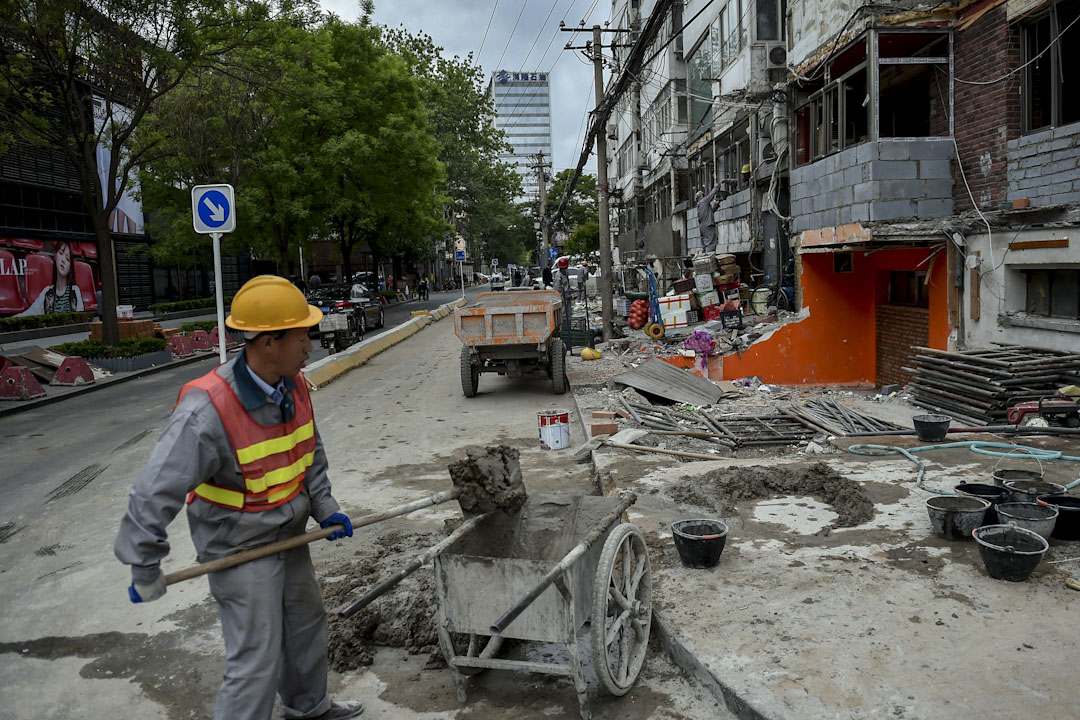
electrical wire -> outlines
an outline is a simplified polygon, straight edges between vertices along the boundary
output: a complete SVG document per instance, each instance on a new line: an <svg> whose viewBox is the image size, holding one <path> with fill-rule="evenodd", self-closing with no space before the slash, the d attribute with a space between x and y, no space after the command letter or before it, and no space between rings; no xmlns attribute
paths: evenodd
<svg viewBox="0 0 1080 720"><path fill-rule="evenodd" d="M1065 33L1080 21L1080 17L1076 17L1071 23L1058 33L1056 37L1048 43L1046 47L1040 52L1022 65L1007 72L997 78L986 81L972 81L959 79L954 77L954 81L963 84L981 86L991 85L1005 80L1029 66L1056 45Z"/></svg>
<svg viewBox="0 0 1080 720"><path fill-rule="evenodd" d="M503 51L495 66L496 72L500 69L503 59L515 33L521 18L528 4L529 0L525 0L523 3L516 20Z"/></svg>
<svg viewBox="0 0 1080 720"><path fill-rule="evenodd" d="M477 64L480 65L479 60L486 42L499 1L500 0L495 0L494 6L490 15L488 23L484 33L482 41L476 57Z"/></svg>

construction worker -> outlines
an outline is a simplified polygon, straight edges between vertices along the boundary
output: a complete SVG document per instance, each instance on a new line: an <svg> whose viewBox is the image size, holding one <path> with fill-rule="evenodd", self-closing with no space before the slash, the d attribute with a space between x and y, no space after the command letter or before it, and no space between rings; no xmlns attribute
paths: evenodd
<svg viewBox="0 0 1080 720"><path fill-rule="evenodd" d="M562 310L563 324L567 325L571 317L571 311L573 300L570 279L568 271L569 265L569 257L563 256L557 259L557 270L554 274L552 282L552 289L560 293L562 301Z"/></svg>
<svg viewBox="0 0 1080 720"><path fill-rule="evenodd" d="M322 526L341 525L328 539L352 536L352 523L331 494L326 455L314 423L310 394L300 370L313 347L307 333L323 316L319 309L309 305L300 290L284 278L264 275L251 279L234 296L226 326L244 333L245 347L235 358L185 386L147 465L133 486L115 545L115 556L132 567L131 602L154 601L167 591L159 564L169 551L166 528L186 502L191 537L201 563L304 533L309 516ZM278 694L283 718L341 720L362 714L360 702L331 702L327 692L327 618L307 545L303 546L209 574L210 591L218 604L226 650L226 669L215 707L215 720L269 720Z"/></svg>

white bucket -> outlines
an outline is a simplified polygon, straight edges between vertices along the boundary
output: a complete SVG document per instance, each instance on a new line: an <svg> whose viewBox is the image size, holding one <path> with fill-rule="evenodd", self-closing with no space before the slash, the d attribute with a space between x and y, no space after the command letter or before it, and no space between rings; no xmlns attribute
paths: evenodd
<svg viewBox="0 0 1080 720"><path fill-rule="evenodd" d="M570 446L569 415L568 410L546 410L538 413L539 436L541 449L554 450L564 449Z"/></svg>

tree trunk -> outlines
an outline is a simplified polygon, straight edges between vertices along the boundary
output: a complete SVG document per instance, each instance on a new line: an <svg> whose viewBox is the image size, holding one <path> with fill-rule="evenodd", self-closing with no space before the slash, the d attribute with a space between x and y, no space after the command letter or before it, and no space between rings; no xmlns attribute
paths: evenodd
<svg viewBox="0 0 1080 720"><path fill-rule="evenodd" d="M102 339L105 344L112 346L119 345L119 332L117 316L118 289L115 262L115 256L112 237L102 210L98 209L90 213L97 243L98 256L102 288L102 298L99 310L102 320Z"/></svg>

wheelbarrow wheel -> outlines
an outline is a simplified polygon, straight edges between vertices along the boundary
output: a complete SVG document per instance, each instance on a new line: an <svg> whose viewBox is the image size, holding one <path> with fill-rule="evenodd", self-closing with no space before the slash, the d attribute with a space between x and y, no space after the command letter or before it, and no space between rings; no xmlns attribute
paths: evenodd
<svg viewBox="0 0 1080 720"><path fill-rule="evenodd" d="M612 695L623 696L629 691L638 677L646 655L651 625L651 570L644 536L636 526L623 522L609 534L599 561L594 586L591 625L593 663L600 682Z"/></svg>
<svg viewBox="0 0 1080 720"><path fill-rule="evenodd" d="M479 366L473 362L472 355L468 346L463 346L461 351L460 368L461 383L464 395L469 398L474 397L477 392L479 376Z"/></svg>

